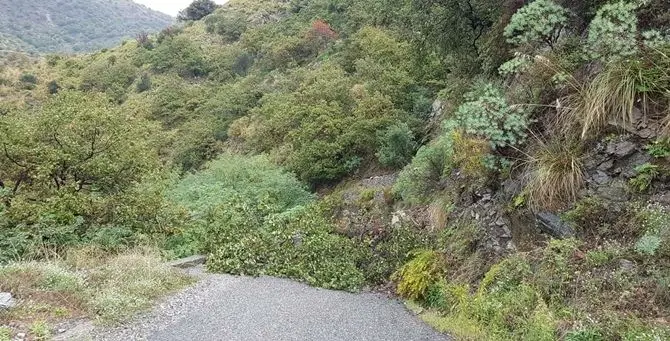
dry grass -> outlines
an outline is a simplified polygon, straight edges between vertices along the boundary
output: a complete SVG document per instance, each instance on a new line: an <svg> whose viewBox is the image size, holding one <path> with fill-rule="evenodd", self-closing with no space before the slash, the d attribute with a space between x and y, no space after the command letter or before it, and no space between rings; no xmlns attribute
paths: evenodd
<svg viewBox="0 0 670 341"><path fill-rule="evenodd" d="M559 101L560 125L566 131L570 131L574 126L579 126L582 140L588 138L590 134L599 132L610 124L620 127L632 127L635 122L634 111L636 107L640 108L643 114L647 115L649 111L658 111L658 107L667 107L670 90L670 58L661 51L651 51L639 59L614 62L608 64L590 81L583 84L574 81L569 83L574 92ZM663 119L670 119L667 115L670 111L666 110L663 114Z"/></svg>
<svg viewBox="0 0 670 341"><path fill-rule="evenodd" d="M94 319L101 323L117 323L129 317L135 312L149 307L154 300L169 292L183 287L191 282L191 278L176 270L165 265L156 252L142 249L133 250L119 255L106 255L98 250L89 248L69 252L65 259L42 262L24 262L11 264L0 268L0 291L10 291L17 299L19 304L16 308L0 313L0 325L30 326L36 323L41 324L52 325L66 319L86 317ZM31 334L30 330L16 330L12 333L24 332Z"/></svg>
<svg viewBox="0 0 670 341"><path fill-rule="evenodd" d="M547 143L538 139L538 147L536 152L529 156L527 190L529 198L529 203L532 208L539 208L554 209L561 208L575 201L579 191L585 183L581 160L582 146L576 142L558 140Z"/></svg>

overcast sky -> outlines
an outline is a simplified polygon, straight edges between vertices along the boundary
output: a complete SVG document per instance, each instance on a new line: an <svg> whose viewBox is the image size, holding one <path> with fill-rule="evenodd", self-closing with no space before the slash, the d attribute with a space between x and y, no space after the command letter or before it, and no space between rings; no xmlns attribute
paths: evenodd
<svg viewBox="0 0 670 341"><path fill-rule="evenodd" d="M188 6L193 0L132 0L136 2L144 5L155 10L163 12L173 16L176 16L180 10ZM222 4L228 0L215 0L215 2Z"/></svg>

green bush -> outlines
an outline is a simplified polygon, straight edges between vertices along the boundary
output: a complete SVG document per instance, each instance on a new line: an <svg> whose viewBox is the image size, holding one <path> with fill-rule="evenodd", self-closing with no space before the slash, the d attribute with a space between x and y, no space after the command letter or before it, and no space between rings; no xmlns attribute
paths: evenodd
<svg viewBox="0 0 670 341"><path fill-rule="evenodd" d="M194 0L188 7L179 12L178 19L180 21L196 21L201 19L207 16L215 11L218 6L214 1L210 0Z"/></svg>
<svg viewBox="0 0 670 341"><path fill-rule="evenodd" d="M205 19L206 30L210 33L215 33L223 37L225 41L231 43L239 40L241 36L246 30L248 25L247 21L247 17L243 14L236 11L225 9L216 12Z"/></svg>
<svg viewBox="0 0 670 341"><path fill-rule="evenodd" d="M195 215L205 214L210 210L227 201L233 195L239 196L248 200L265 200L277 204L279 212L298 206L309 203L313 197L293 175L272 164L265 156L257 156L251 157L229 154L223 154L218 158L206 165L205 169L197 173L188 175L175 186L171 193L171 197Z"/></svg>
<svg viewBox="0 0 670 341"><path fill-rule="evenodd" d="M618 0L618 1L606 4L598 10L595 17L589 25L588 34L586 42L586 52L588 57L605 61L625 58L634 55L638 52L637 40L638 26L638 20L636 14L639 4L633 1Z"/></svg>
<svg viewBox="0 0 670 341"><path fill-rule="evenodd" d="M35 75L28 73L24 73L19 77L19 81L29 84L37 84L38 79L37 78Z"/></svg>
<svg viewBox="0 0 670 341"><path fill-rule="evenodd" d="M416 149L416 143L414 140L414 135L407 125L403 123L391 126L377 135L380 147L376 155L383 166L397 168L401 168L408 164L413 156Z"/></svg>
<svg viewBox="0 0 670 341"><path fill-rule="evenodd" d="M394 192L400 195L405 202L412 203L420 203L425 201L431 194L439 189L438 185L449 169L449 161L453 153L451 138L447 135L443 135L436 141L429 145L421 147L410 164L405 167L400 173L397 181L393 188Z"/></svg>
<svg viewBox="0 0 670 341"><path fill-rule="evenodd" d="M551 0L536 0L525 6L516 12L512 17L509 23L504 30L504 34L509 43L520 45L530 44L531 45L538 45L545 44L553 48L560 37L563 30L568 23L568 11L564 8Z"/></svg>
<svg viewBox="0 0 670 341"><path fill-rule="evenodd" d="M519 146L524 142L528 134L527 130L531 120L527 111L519 106L509 104L501 90L492 84L488 83L477 87L465 95L466 102L459 107L455 115L458 124L464 128L467 133L484 138L489 141L493 148L501 148L511 146Z"/></svg>
<svg viewBox="0 0 670 341"><path fill-rule="evenodd" d="M425 299L430 287L436 283L443 271L443 266L440 254L434 251L421 251L410 261L404 265L393 275L393 279L397 282L397 293L405 298L413 300Z"/></svg>

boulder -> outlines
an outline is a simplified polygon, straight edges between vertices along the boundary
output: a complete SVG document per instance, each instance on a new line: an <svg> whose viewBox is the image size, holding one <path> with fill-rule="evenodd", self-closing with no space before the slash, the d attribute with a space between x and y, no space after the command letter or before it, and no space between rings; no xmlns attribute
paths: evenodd
<svg viewBox="0 0 670 341"><path fill-rule="evenodd" d="M543 231L548 234L556 238L562 239L566 238L570 238L575 236L575 232L573 227L569 224L563 221L556 215L552 213L546 212L541 212L536 214L536 218L538 223L538 227Z"/></svg>

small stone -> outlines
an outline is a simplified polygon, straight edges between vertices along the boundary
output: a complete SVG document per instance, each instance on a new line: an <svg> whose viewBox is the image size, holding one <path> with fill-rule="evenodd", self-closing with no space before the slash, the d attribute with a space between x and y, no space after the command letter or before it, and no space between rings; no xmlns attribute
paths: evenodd
<svg viewBox="0 0 670 341"><path fill-rule="evenodd" d="M19 339L23 339L27 336L26 335L25 333L20 333L16 334L16 337Z"/></svg>
<svg viewBox="0 0 670 341"><path fill-rule="evenodd" d="M634 262L625 259L621 259L619 262L619 267L621 271L628 272L634 272L636 266Z"/></svg>
<svg viewBox="0 0 670 341"><path fill-rule="evenodd" d="M13 308L16 304L16 303L13 298L11 293L2 292L1 294L0 292L0 310L8 309Z"/></svg>
<svg viewBox="0 0 670 341"><path fill-rule="evenodd" d="M637 134L637 135L645 139L648 139L656 137L657 135L655 131L649 128L645 128L635 133Z"/></svg>
<svg viewBox="0 0 670 341"><path fill-rule="evenodd" d="M506 225L504 218L500 217L496 220L495 224L498 226L502 226Z"/></svg>
<svg viewBox="0 0 670 341"><path fill-rule="evenodd" d="M298 247L302 245L303 241L303 238L300 232L296 232L292 237L292 241L294 246Z"/></svg>

